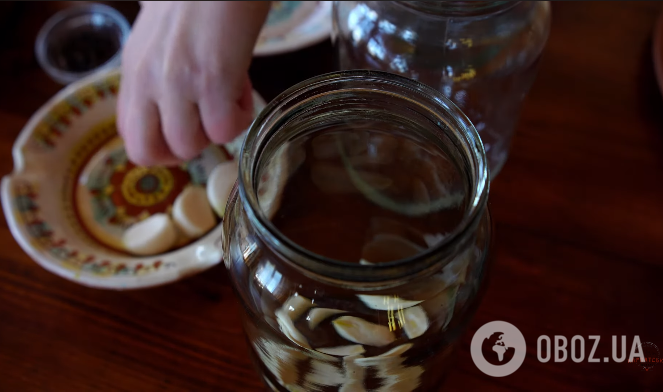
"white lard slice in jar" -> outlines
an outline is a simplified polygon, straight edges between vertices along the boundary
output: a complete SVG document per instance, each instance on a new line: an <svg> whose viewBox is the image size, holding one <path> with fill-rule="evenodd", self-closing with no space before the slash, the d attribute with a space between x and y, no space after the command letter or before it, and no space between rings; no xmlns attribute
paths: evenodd
<svg viewBox="0 0 663 392"><path fill-rule="evenodd" d="M321 348L317 348L316 350L325 354L336 356L344 357L356 355L361 354L365 352L365 350L362 345L347 345L349 346L344 346Z"/></svg>
<svg viewBox="0 0 663 392"><path fill-rule="evenodd" d="M238 176L238 162L233 160L220 163L213 169L208 178L206 189L208 200L213 209L220 218L224 217L227 200L236 181Z"/></svg>
<svg viewBox="0 0 663 392"><path fill-rule="evenodd" d="M293 321L297 319L307 310L311 308L316 306L312 300L295 293L294 295L287 299L284 303L281 308L288 316Z"/></svg>
<svg viewBox="0 0 663 392"><path fill-rule="evenodd" d="M167 214L159 213L151 216L131 226L124 232L123 239L123 244L128 251L134 254L144 256L160 254L170 249L177 242L177 231L171 219Z"/></svg>
<svg viewBox="0 0 663 392"><path fill-rule="evenodd" d="M358 294L357 297L368 307L375 310L379 310L388 311L392 310L405 309L419 304L424 301L412 301L403 299L399 297L393 296L371 295Z"/></svg>
<svg viewBox="0 0 663 392"><path fill-rule="evenodd" d="M429 327L429 321L424 309L420 306L413 306L398 313L402 323L404 331L409 338L412 339L416 338L424 334Z"/></svg>
<svg viewBox="0 0 663 392"><path fill-rule="evenodd" d="M345 339L355 343L380 347L385 346L395 341L395 337L388 327L369 322L357 317L349 316L342 316L332 322L334 328L339 335Z"/></svg>
<svg viewBox="0 0 663 392"><path fill-rule="evenodd" d="M173 204L172 216L175 223L182 233L191 238L199 238L213 228L216 224L216 219L209 203L206 190L199 186L189 186L180 193Z"/></svg>
<svg viewBox="0 0 663 392"><path fill-rule="evenodd" d="M346 311L336 309L324 308L313 308L307 316L308 325L311 330L315 329L319 324L321 322L327 318L332 316L336 314L346 313Z"/></svg>
<svg viewBox="0 0 663 392"><path fill-rule="evenodd" d="M293 321L289 316L283 309L280 309L275 312L276 319L278 323L281 330L287 338L296 344L302 347L307 348L311 348L307 340L303 335L294 325Z"/></svg>

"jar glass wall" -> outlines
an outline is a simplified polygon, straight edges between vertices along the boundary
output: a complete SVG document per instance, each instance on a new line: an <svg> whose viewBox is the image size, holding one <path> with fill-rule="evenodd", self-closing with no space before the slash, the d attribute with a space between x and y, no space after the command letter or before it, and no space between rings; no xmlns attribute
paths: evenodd
<svg viewBox="0 0 663 392"><path fill-rule="evenodd" d="M338 51L341 69L376 69L400 74L420 81L438 90L453 101L472 121L482 138L488 159L492 178L498 174L506 160L522 101L529 90L534 79L538 63L549 33L550 7L549 2L461 1L436 2L422 1L405 2L399 1L335 1L333 10L334 28L332 38Z"/></svg>
<svg viewBox="0 0 663 392"><path fill-rule="evenodd" d="M224 224L224 259L237 295L244 306L243 320L255 363L266 383L275 391L429 391L439 387L453 362L453 350L477 306L484 282L492 232L487 205L489 182L485 154L477 132L463 113L438 91L401 76L371 71L350 71L320 76L295 86L276 98L253 123L241 152L239 181L228 202Z"/></svg>

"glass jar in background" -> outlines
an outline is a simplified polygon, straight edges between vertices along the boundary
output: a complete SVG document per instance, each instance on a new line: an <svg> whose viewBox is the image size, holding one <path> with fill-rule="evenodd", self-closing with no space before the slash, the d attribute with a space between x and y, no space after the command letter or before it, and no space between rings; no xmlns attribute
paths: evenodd
<svg viewBox="0 0 663 392"><path fill-rule="evenodd" d="M335 1L333 14L334 28L332 39L338 51L341 69L376 69L400 74L420 81L440 91L454 102L472 121L483 140L492 178L498 174L507 158L522 101L529 90L534 79L539 59L548 37L550 20L550 2L500 1Z"/></svg>
<svg viewBox="0 0 663 392"><path fill-rule="evenodd" d="M239 181L229 197L224 224L224 259L235 291L243 305L243 322L254 360L266 384L275 391L433 391L441 385L452 364L454 350L478 304L485 277L492 232L487 203L489 184L485 152L476 130L460 110L436 90L408 78L376 71L349 71L314 77L284 92L262 111L249 130L241 155Z"/></svg>

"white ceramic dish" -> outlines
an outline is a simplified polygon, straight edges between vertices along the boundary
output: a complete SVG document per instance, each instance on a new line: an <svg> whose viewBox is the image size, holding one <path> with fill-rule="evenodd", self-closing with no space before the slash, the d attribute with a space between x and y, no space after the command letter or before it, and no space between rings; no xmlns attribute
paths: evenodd
<svg viewBox="0 0 663 392"><path fill-rule="evenodd" d="M2 179L1 189L2 205L11 232L24 251L40 265L55 274L87 286L110 289L132 289L165 284L204 270L221 261L221 223L198 240L168 253L151 257L134 257L114 246L126 225L149 214L168 211L181 188L191 183L204 185L206 177L218 162L230 159L239 149L239 139L228 146L210 147L199 157L178 168L137 168L126 160L122 143L118 141L114 124L116 99L120 76L118 69L87 77L66 87L35 113L21 132L13 148L14 172ZM254 91L255 116L266 105Z"/></svg>
<svg viewBox="0 0 663 392"><path fill-rule="evenodd" d="M257 41L254 51L254 56L264 56L280 54L298 50L321 42L330 37L332 27L332 21L331 17L332 1L277 1L272 3L272 9Z"/></svg>

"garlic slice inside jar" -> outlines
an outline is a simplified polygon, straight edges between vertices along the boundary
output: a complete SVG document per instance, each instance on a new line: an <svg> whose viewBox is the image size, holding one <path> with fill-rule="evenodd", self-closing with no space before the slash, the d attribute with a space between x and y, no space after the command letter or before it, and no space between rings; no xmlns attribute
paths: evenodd
<svg viewBox="0 0 663 392"><path fill-rule="evenodd" d="M337 333L342 337L347 340L360 344L379 347L385 346L396 340L396 337L388 327L372 323L360 318L352 316L343 316L334 320L332 324Z"/></svg>
<svg viewBox="0 0 663 392"><path fill-rule="evenodd" d="M416 301L406 300L396 296L370 295L358 294L357 297L368 307L375 310L379 310L388 311L392 310L405 309L410 307L415 306L423 302L424 301Z"/></svg>
<svg viewBox="0 0 663 392"><path fill-rule="evenodd" d="M315 329L319 324L321 322L330 317L334 315L344 313L348 313L345 311L336 309L324 308L312 308L307 316L308 325L311 330Z"/></svg>
<svg viewBox="0 0 663 392"><path fill-rule="evenodd" d="M275 312L276 319L283 334L290 340L296 344L302 347L309 349L311 348L306 338L295 326L292 319L290 317L283 309L280 309Z"/></svg>
<svg viewBox="0 0 663 392"><path fill-rule="evenodd" d="M296 294L292 296L285 301L281 308L288 317L293 321L297 319L307 310L311 308L316 306L312 300L295 293Z"/></svg>
<svg viewBox="0 0 663 392"><path fill-rule="evenodd" d="M428 329L430 325L428 318L424 309L420 306L413 306L398 313L403 326L403 330L409 339L414 339L424 334Z"/></svg>

